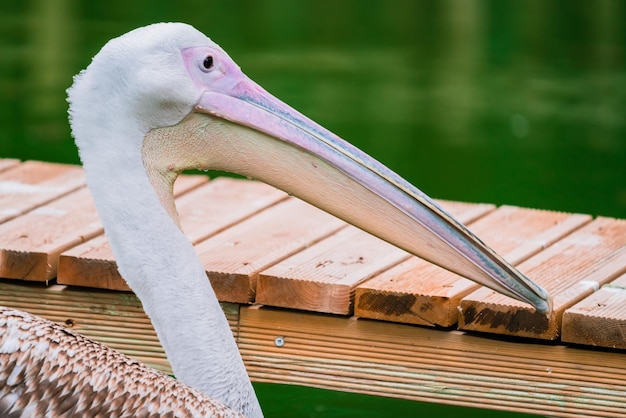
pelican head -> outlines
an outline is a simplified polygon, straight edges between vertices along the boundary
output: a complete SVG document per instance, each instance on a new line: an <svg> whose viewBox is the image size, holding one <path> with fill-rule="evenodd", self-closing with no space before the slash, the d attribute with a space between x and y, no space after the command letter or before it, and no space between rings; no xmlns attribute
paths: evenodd
<svg viewBox="0 0 626 418"><path fill-rule="evenodd" d="M187 169L213 169L233 172L261 180L298 197L411 253L501 293L530 304L545 314L552 308L549 295L498 255L421 191L369 156L277 99L247 77L223 49L188 24L164 23L140 28L108 42L84 72L78 75L69 93L72 128L84 163L91 159L102 158L114 148L122 158L105 170L121 170L139 159L163 207L176 224L177 217L171 188L178 174ZM89 134L94 124L107 134L107 144ZM80 108L72 104L81 100Z"/></svg>

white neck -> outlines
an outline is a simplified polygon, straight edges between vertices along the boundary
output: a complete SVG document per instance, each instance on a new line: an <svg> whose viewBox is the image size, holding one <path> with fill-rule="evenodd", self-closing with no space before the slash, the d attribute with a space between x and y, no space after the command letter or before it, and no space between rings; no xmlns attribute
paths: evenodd
<svg viewBox="0 0 626 418"><path fill-rule="evenodd" d="M80 150L89 186L122 275L140 299L155 328L177 378L187 384L197 388L248 416L263 416L230 329L205 272L191 244L167 213L150 183L142 162L141 150L137 145L111 151L118 144L136 144L141 142L125 138L123 142L110 137L114 133L101 131L105 138L93 138ZM106 158L113 151L116 157Z"/></svg>

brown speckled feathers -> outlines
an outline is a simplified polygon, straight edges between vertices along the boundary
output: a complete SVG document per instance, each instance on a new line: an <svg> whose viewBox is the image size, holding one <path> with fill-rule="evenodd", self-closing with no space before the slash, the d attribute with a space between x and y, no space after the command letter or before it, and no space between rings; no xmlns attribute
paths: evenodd
<svg viewBox="0 0 626 418"><path fill-rule="evenodd" d="M72 332L52 322L16 310L0 307L0 417L7 417L165 417L241 417L238 413L198 391L100 344Z"/></svg>

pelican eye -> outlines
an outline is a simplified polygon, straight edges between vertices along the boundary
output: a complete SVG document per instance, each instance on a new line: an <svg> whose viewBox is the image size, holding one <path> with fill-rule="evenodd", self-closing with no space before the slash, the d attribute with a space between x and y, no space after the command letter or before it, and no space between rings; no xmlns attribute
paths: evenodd
<svg viewBox="0 0 626 418"><path fill-rule="evenodd" d="M202 67L205 71L209 70L213 68L213 58L211 55L207 55L204 59L202 63Z"/></svg>

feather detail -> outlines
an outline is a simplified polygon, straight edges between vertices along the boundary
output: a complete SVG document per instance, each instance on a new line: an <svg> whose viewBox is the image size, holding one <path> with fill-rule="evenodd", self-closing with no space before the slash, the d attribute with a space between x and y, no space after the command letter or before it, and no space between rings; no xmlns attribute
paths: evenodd
<svg viewBox="0 0 626 418"><path fill-rule="evenodd" d="M189 417L241 417L242 415L199 391L103 345L70 331L55 323L17 310L0 307L0 416L5 417Z"/></svg>

